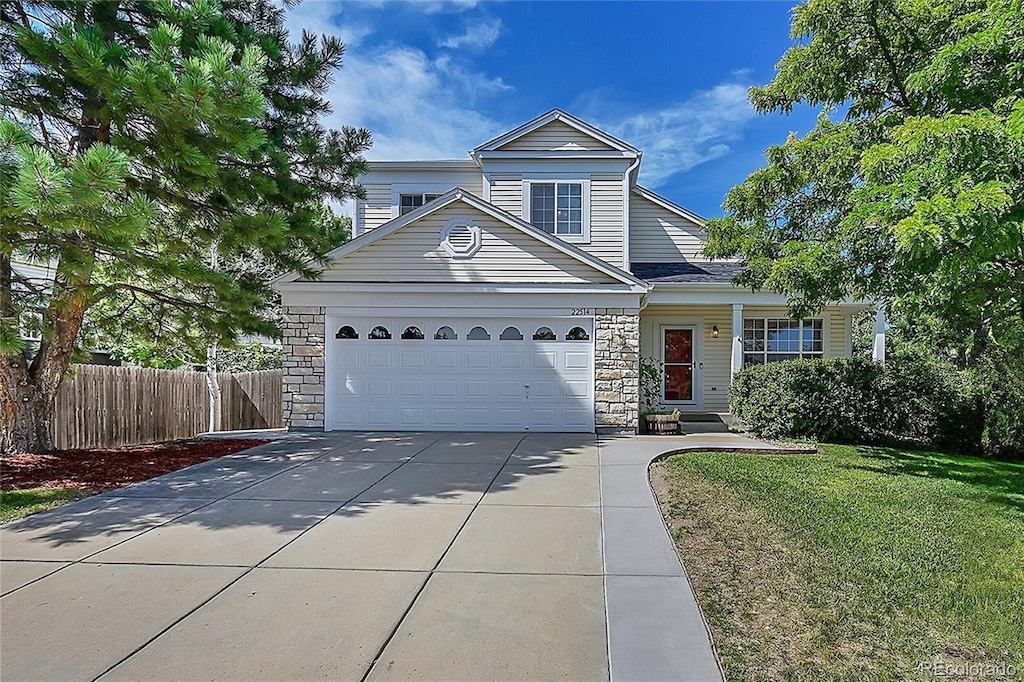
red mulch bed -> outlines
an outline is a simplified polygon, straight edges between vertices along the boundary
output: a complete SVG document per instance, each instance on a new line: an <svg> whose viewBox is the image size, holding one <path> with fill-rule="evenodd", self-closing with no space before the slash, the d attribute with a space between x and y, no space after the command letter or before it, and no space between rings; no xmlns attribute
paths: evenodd
<svg viewBox="0 0 1024 682"><path fill-rule="evenodd" d="M230 454L268 442L262 439L188 439L152 444L106 449L52 451L45 454L0 454L0 489L9 490L43 487L72 487L90 489L106 489L117 488L158 476L198 463Z"/></svg>

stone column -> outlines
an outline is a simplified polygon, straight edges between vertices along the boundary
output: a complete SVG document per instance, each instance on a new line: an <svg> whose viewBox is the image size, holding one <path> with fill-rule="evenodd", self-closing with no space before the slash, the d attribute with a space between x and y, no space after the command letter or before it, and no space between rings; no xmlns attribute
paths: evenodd
<svg viewBox="0 0 1024 682"><path fill-rule="evenodd" d="M285 425L292 431L320 431L324 430L325 368L325 309L321 307L297 306L286 306L284 310L285 320L282 331L283 335L284 366L283 373L283 413Z"/></svg>
<svg viewBox="0 0 1024 682"><path fill-rule="evenodd" d="M639 413L639 309L595 309L595 425L600 430L636 431L638 427Z"/></svg>

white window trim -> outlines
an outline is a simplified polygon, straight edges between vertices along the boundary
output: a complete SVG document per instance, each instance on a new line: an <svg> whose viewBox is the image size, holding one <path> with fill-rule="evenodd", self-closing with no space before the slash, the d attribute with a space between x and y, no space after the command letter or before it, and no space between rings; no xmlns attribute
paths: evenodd
<svg viewBox="0 0 1024 682"><path fill-rule="evenodd" d="M406 194L444 194L453 189L454 185L443 183L431 183L393 183L391 186L391 210L392 218L398 218L401 214L401 195Z"/></svg>
<svg viewBox="0 0 1024 682"><path fill-rule="evenodd" d="M582 204L582 234L576 235L553 234L553 236L570 243L589 244L591 239L590 225L591 221L591 182L590 178L572 177L564 177L560 174L545 177L540 176L523 179L523 212L522 217L525 222L532 224L532 184L543 184L561 183L570 184L581 184Z"/></svg>

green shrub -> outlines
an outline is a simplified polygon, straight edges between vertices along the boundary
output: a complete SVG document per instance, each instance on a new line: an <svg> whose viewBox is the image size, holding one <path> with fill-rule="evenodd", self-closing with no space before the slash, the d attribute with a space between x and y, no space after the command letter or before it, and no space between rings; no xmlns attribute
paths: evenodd
<svg viewBox="0 0 1024 682"><path fill-rule="evenodd" d="M825 442L850 443L907 443L975 453L981 451L1005 455L1013 450L1007 444L1020 443L1022 437L1019 414L1011 415L1012 409L994 409L1012 402L1002 390L997 401L995 394L982 394L978 387L992 384L981 377L970 383L966 375L944 361L907 350L892 355L885 366L863 358L843 358L792 361L751 367L739 372L729 391L732 411L757 435L768 438L809 438ZM1019 408L1022 393L1017 389L1015 403Z"/></svg>
<svg viewBox="0 0 1024 682"><path fill-rule="evenodd" d="M982 451L1003 458L1024 459L1024 358L1009 352L993 351L965 373L967 394L973 399L981 427L980 439Z"/></svg>

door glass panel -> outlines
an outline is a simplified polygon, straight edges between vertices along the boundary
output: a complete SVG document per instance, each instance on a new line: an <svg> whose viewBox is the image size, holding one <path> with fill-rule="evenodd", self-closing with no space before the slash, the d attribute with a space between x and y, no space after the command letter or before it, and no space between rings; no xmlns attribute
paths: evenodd
<svg viewBox="0 0 1024 682"><path fill-rule="evenodd" d="M664 361L667 363L692 363L692 330L665 330L665 337Z"/></svg>
<svg viewBox="0 0 1024 682"><path fill-rule="evenodd" d="M671 401L687 401L693 399L692 373L692 365L666 365L665 399Z"/></svg>

